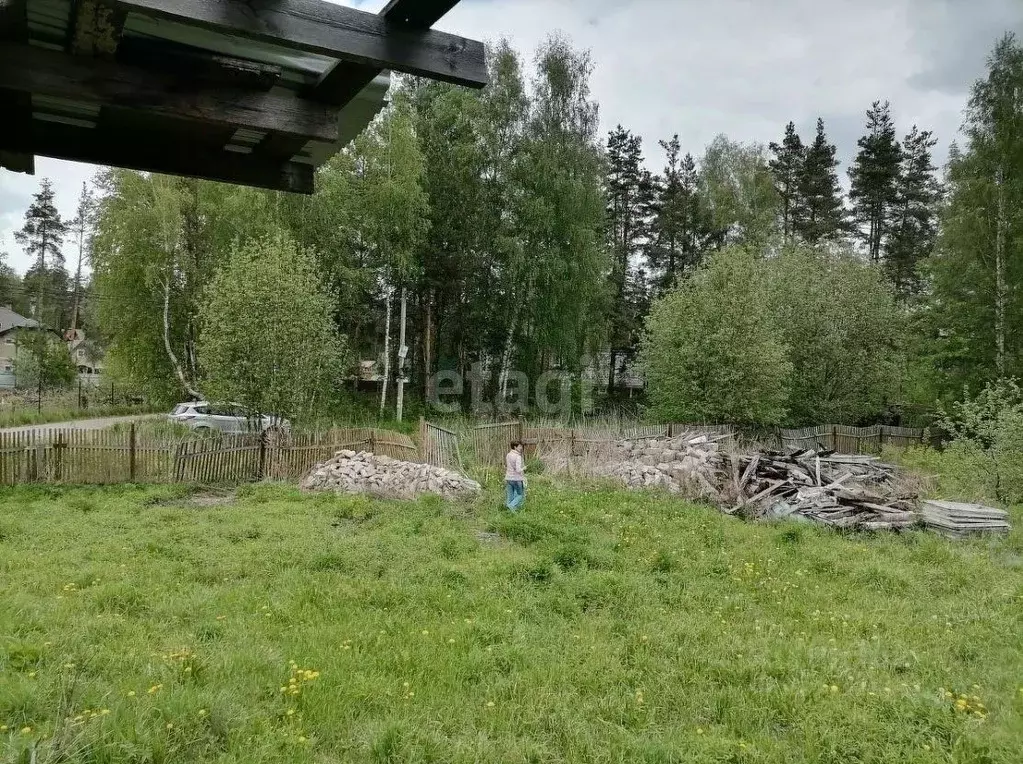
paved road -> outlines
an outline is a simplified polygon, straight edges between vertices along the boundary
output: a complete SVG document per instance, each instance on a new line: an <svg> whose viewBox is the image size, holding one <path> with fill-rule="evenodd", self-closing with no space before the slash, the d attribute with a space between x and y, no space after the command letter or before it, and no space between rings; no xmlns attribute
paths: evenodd
<svg viewBox="0 0 1023 764"><path fill-rule="evenodd" d="M89 430L104 429L118 424L149 419L158 419L166 416L166 414L146 414L140 415L122 416L74 420L70 421L31 425L0 429L0 432L9 433L36 431L43 432L47 431L72 429Z"/></svg>

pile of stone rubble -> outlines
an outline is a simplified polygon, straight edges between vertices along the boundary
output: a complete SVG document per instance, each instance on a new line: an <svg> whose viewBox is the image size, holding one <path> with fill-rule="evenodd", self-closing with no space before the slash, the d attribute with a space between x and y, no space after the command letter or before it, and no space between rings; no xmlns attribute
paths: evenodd
<svg viewBox="0 0 1023 764"><path fill-rule="evenodd" d="M342 450L326 463L316 465L300 484L303 489L309 490L367 494L380 497L410 499L426 493L436 494L449 499L468 498L481 492L481 484L456 472L430 465L404 461L373 453Z"/></svg>

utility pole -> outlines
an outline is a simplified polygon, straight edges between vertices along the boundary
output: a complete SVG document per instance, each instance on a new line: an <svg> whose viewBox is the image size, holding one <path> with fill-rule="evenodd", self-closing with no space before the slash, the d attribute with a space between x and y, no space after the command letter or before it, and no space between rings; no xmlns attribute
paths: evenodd
<svg viewBox="0 0 1023 764"><path fill-rule="evenodd" d="M405 366L408 350L406 342L407 289L403 286L401 292L400 319L397 380L397 395L396 420L401 423L403 414L403 400L405 377Z"/></svg>

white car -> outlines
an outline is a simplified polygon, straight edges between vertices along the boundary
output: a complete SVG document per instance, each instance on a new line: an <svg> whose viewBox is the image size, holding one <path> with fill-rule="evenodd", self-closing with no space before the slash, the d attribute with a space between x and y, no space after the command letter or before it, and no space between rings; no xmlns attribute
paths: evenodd
<svg viewBox="0 0 1023 764"><path fill-rule="evenodd" d="M215 404L205 401L198 401L178 404L168 416L168 422L184 425L197 432L219 432L227 434L242 434L258 432L290 432L290 423L287 419L274 415L259 415L237 404Z"/></svg>

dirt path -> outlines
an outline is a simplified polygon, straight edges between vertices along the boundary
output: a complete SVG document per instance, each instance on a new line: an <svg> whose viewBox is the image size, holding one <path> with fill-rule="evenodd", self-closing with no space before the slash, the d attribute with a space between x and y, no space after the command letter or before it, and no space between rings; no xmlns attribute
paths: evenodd
<svg viewBox="0 0 1023 764"><path fill-rule="evenodd" d="M86 430L104 429L119 424L161 418L167 416L164 414L144 414L140 415L119 416L90 419L84 419L7 428L1 428L0 432L7 433L27 432L31 431L44 432L55 430L65 430L69 429Z"/></svg>

